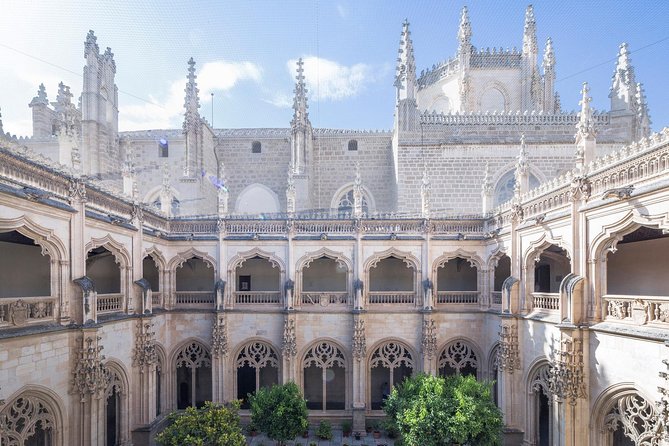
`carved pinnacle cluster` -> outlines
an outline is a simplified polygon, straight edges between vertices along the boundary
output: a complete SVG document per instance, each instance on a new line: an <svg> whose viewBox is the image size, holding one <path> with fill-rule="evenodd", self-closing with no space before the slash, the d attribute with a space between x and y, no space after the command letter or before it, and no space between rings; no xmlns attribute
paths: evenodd
<svg viewBox="0 0 669 446"><path fill-rule="evenodd" d="M155 333L153 330L153 322L140 320L137 325L136 343L133 355L133 364L141 368L156 363L158 359L155 343Z"/></svg>
<svg viewBox="0 0 669 446"><path fill-rule="evenodd" d="M297 350L296 345L296 341L295 320L287 316L284 323L284 329L283 340L282 353L284 357L288 358L292 358L296 356Z"/></svg>
<svg viewBox="0 0 669 446"><path fill-rule="evenodd" d="M366 352L366 343L365 328L364 319L356 319L354 323L354 330L352 348L354 358L358 361L364 359Z"/></svg>
<svg viewBox="0 0 669 446"><path fill-rule="evenodd" d="M198 109L200 108L199 97L199 90L197 87L195 69L195 60L191 57L188 62L189 67L188 68L187 82L185 90L185 101L184 105L185 111L183 130L186 131L194 130L200 123L200 117Z"/></svg>
<svg viewBox="0 0 669 446"><path fill-rule="evenodd" d="M427 171L427 165L425 165L423 170L423 174L421 186L421 208L422 218L426 219L430 218L430 209L431 205L430 200L431 185Z"/></svg>
<svg viewBox="0 0 669 446"><path fill-rule="evenodd" d="M435 321L432 319L426 319L423 324L422 340L421 344L423 353L429 360L433 359L436 353L437 347L437 342Z"/></svg>
<svg viewBox="0 0 669 446"><path fill-rule="evenodd" d="M497 352L497 359L499 370L508 372L512 375L515 370L520 370L521 367L518 342L517 327L514 325L507 325L503 324L500 326L499 339L499 348Z"/></svg>
<svg viewBox="0 0 669 446"><path fill-rule="evenodd" d="M304 63L302 58L299 58L297 62L297 73L294 94L293 108L294 112L291 123L291 127L294 129L306 128L309 124L308 111L307 91L304 74Z"/></svg>
<svg viewBox="0 0 669 446"><path fill-rule="evenodd" d="M582 109L579 113L579 122L576 127L577 131L576 138L583 137L592 137L596 136L595 122L593 116L593 111L589 103L593 100L589 95L590 90L587 82L584 82L581 92L582 99L578 102Z"/></svg>
<svg viewBox="0 0 669 446"><path fill-rule="evenodd" d="M552 39L549 37L546 42L546 44L543 59L543 66L545 72L553 72L555 65L555 56L552 43Z"/></svg>
<svg viewBox="0 0 669 446"><path fill-rule="evenodd" d="M459 52L466 49L471 43L472 32L471 25L468 15L468 10L466 6L462 8L458 34L459 48Z"/></svg>
<svg viewBox="0 0 669 446"><path fill-rule="evenodd" d="M523 38L523 54L537 54L537 48L536 23L534 15L533 6L529 5L526 10L525 17L524 31Z"/></svg>
<svg viewBox="0 0 669 446"><path fill-rule="evenodd" d="M228 345L227 328L223 317L218 317L213 327L212 332L212 354L213 358L224 357L228 354Z"/></svg>
<svg viewBox="0 0 669 446"><path fill-rule="evenodd" d="M400 42L400 46L398 50L398 54L396 72L394 85L398 90L398 99L412 99L415 97L416 81L416 69L414 53L409 27L409 23L406 19L403 23Z"/></svg>
<svg viewBox="0 0 669 446"><path fill-rule="evenodd" d="M620 45L615 70L612 79L611 95L625 96L627 100L631 99L630 95L633 95L636 85L635 75L629 54L628 44L624 42Z"/></svg>
<svg viewBox="0 0 669 446"><path fill-rule="evenodd" d="M99 345L100 337L93 337L89 336L82 340L82 346L78 350L74 366L72 383L72 393L79 394L82 401L86 395L96 395L105 390L107 386L107 375L105 367L102 362L106 358L100 353L104 346Z"/></svg>
<svg viewBox="0 0 669 446"><path fill-rule="evenodd" d="M491 194L493 191L492 179L491 178L489 166L489 162L487 160L484 169L484 176L482 184L482 194L487 195Z"/></svg>
<svg viewBox="0 0 669 446"><path fill-rule="evenodd" d="M43 83L42 82L39 86L37 96L35 96L32 100L29 105L31 107L38 105L48 105L48 102L47 95L45 87Z"/></svg>
<svg viewBox="0 0 669 446"><path fill-rule="evenodd" d="M553 365L550 369L550 379L549 384L551 393L560 399L568 402L573 405L576 404L576 400L585 397L585 381L583 367L582 341L577 339L565 339L561 341L561 346L556 359Z"/></svg>

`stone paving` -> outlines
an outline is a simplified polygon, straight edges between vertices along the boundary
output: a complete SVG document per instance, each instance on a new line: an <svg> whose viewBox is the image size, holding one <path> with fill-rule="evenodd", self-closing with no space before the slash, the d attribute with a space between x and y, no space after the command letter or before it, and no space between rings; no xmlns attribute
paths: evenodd
<svg viewBox="0 0 669 446"><path fill-rule="evenodd" d="M288 446L342 446L346 445L351 446L394 446L394 440L383 436L378 439L374 439L371 433L357 441L353 436L343 437L341 429L332 428L333 440L319 440L311 430L308 438L298 438L285 444ZM247 445L256 446L276 446L277 442L269 439L263 434L259 434L254 437L247 436Z"/></svg>

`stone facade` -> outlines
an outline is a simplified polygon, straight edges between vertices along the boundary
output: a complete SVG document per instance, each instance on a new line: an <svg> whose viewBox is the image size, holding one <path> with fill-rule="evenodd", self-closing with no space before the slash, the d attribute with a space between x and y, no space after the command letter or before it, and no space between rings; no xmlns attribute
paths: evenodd
<svg viewBox="0 0 669 446"><path fill-rule="evenodd" d="M183 129L118 133L112 50L100 55L92 32L86 39L86 71L100 69L104 86L86 81L84 109L73 106L63 85L58 106L51 110L42 87L32 103L36 134L30 140L0 140L0 443L68 445L151 444L169 411L212 400L222 402L244 397L260 386L294 380L306 393L312 418L353 419L354 430L364 430L365 419L381 417L383 396L410 373L465 374L496 380L495 397L504 414L507 444L540 445L666 444L669 293L664 278L669 224L669 130L649 135L646 104L631 73L626 45L621 47L614 78L611 112L592 112L586 85L578 114L562 113L552 90L554 55L548 42L540 74L532 7L527 10L522 52L477 51L471 44L472 26L463 10L457 57L417 76L408 22L404 24L396 80L396 124L390 132L313 129L308 119L306 94L299 62L295 106L290 129L213 129L199 115L195 63L189 61ZM432 113L430 98L437 90L447 97L433 101L449 113ZM487 114L478 105L503 104L504 110Z"/></svg>

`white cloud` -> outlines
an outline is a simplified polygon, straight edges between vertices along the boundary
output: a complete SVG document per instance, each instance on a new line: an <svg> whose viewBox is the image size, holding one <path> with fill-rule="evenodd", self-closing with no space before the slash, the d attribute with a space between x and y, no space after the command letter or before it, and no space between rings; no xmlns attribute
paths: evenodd
<svg viewBox="0 0 669 446"><path fill-rule="evenodd" d="M371 65L360 63L350 66L346 66L330 60L313 56L304 57L304 74L308 86L310 99L337 101L357 96L363 91L367 85L373 82L379 77ZM294 76L297 60L293 59L287 62L288 71Z"/></svg>
<svg viewBox="0 0 669 446"><path fill-rule="evenodd" d="M290 108L293 104L293 97L285 92L276 92L274 95L267 99L262 99L267 103L279 108Z"/></svg>
<svg viewBox="0 0 669 446"><path fill-rule="evenodd" d="M132 130L179 127L183 111L186 79L184 75L180 80L174 81L170 85L163 101L153 97L149 98L150 103L121 106L119 114L119 129L124 130ZM240 82L246 80L257 82L261 81L262 73L260 67L250 62L233 62L220 60L206 63L196 72L200 98L202 102L210 101L210 92L219 91L229 91Z"/></svg>

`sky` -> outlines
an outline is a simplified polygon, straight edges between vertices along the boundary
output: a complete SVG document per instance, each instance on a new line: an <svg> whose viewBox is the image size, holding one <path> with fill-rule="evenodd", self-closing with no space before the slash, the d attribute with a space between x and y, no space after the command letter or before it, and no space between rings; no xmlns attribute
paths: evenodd
<svg viewBox="0 0 669 446"><path fill-rule="evenodd" d="M521 47L526 1L366 0L298 1L146 0L0 0L0 106L5 131L20 136L32 135L30 101L44 82L49 100L55 101L59 81L69 85L76 99L82 91L83 43L90 28L95 31L101 51L110 46L115 56L119 94L119 130L181 128L188 58L195 58L201 101L200 114L219 128L289 127L297 58L305 59L311 122L314 127L391 130L395 95L393 83L402 22L409 20L418 72L456 54L458 24L462 6L468 6L472 30L472 44L477 47ZM564 110L577 110L582 82L589 81L594 108L601 110L609 109L608 95L619 43L628 42L637 80L644 84L654 132L669 125L669 37L667 1L553 0L534 3L540 54L548 37L552 38L556 57L557 87Z"/></svg>

